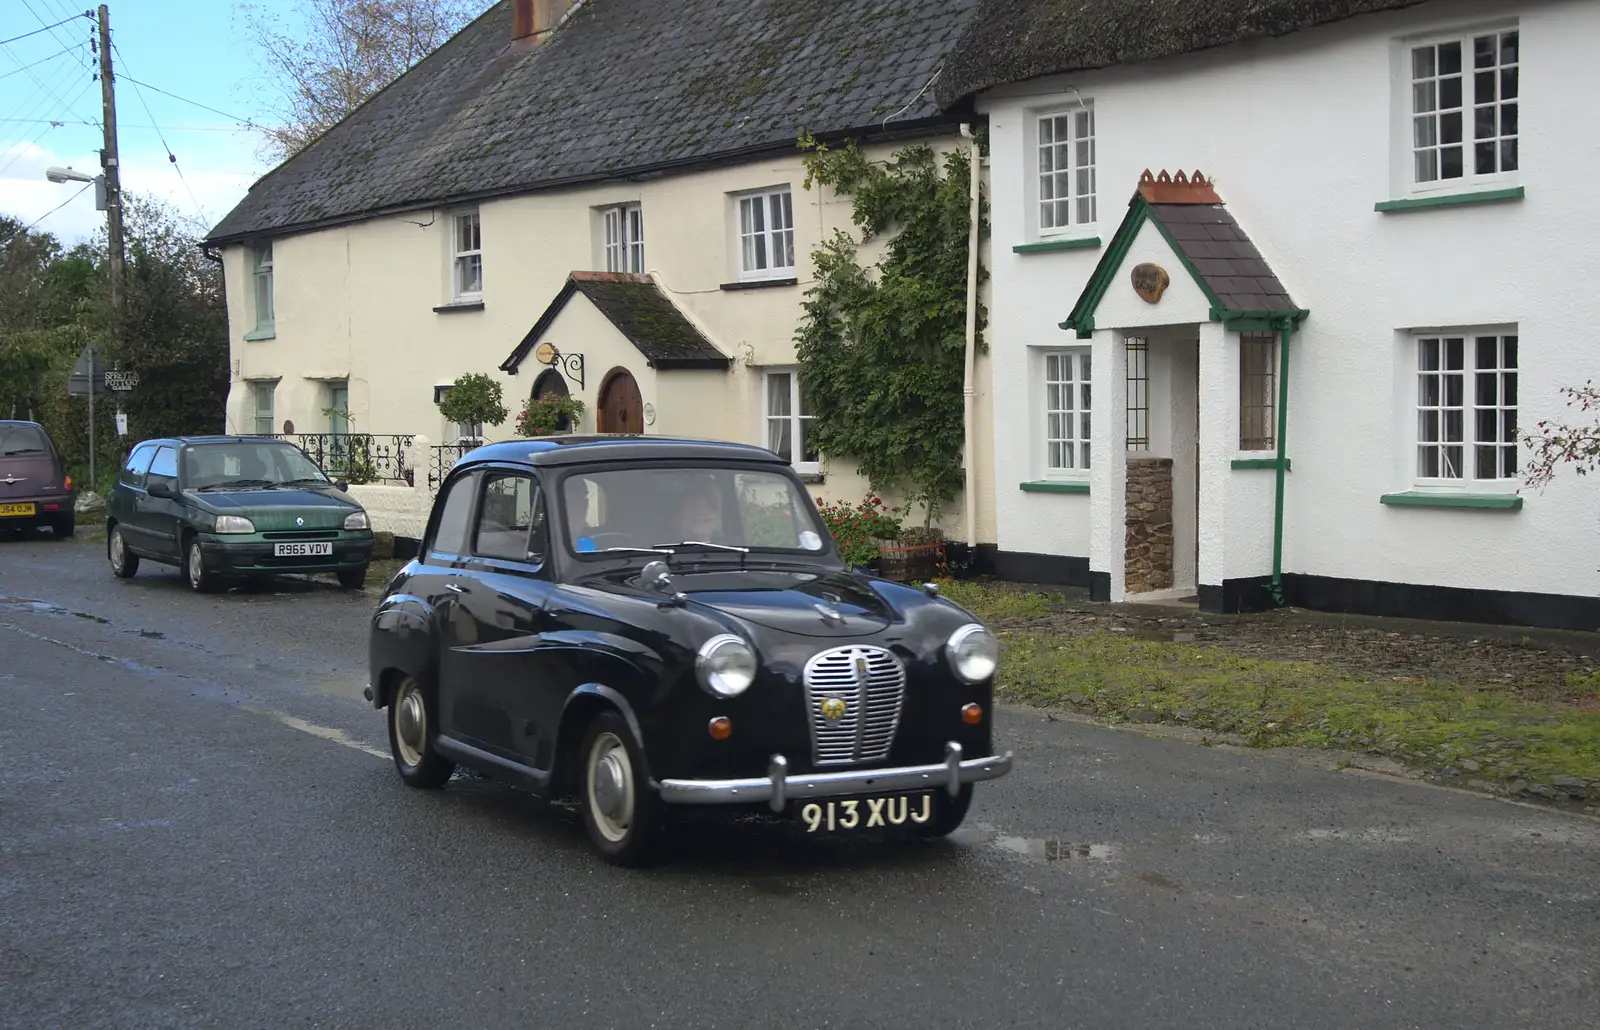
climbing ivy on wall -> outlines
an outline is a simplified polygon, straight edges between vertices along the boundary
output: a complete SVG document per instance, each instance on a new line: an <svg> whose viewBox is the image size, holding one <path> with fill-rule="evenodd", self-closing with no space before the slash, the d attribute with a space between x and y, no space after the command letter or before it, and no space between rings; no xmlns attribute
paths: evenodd
<svg viewBox="0 0 1600 1030"><path fill-rule="evenodd" d="M839 229L812 254L817 282L806 294L803 318L796 334L797 358L813 416L811 441L823 454L855 461L875 491L895 491L923 508L928 526L963 486L963 387L970 200L969 156L963 146L941 157L927 144L906 147L884 162L871 161L852 142L834 151L807 135L800 139L807 169L806 190L820 184L851 198L857 237ZM882 259L866 267L859 248L879 237L887 237ZM987 232L987 202L980 205L980 237ZM980 353L986 316L980 305L977 322ZM980 263L979 283L988 276Z"/></svg>

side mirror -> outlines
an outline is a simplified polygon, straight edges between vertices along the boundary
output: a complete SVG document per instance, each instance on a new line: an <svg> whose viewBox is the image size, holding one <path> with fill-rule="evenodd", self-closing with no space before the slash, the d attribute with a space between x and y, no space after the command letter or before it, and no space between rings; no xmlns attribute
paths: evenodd
<svg viewBox="0 0 1600 1030"><path fill-rule="evenodd" d="M165 499L178 499L174 481L165 477L151 480L146 491L150 496Z"/></svg>
<svg viewBox="0 0 1600 1030"><path fill-rule="evenodd" d="M334 484L339 491L344 492L348 492L349 486L348 482L342 479L335 482Z"/></svg>

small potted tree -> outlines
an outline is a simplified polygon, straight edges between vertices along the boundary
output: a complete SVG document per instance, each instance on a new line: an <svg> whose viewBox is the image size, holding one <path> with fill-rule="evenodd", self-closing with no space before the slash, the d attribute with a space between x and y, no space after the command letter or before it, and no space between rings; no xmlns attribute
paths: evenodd
<svg viewBox="0 0 1600 1030"><path fill-rule="evenodd" d="M471 429L472 435L481 437L483 426L503 424L509 412L504 404L501 384L489 376L481 373L468 373L458 377L439 402L438 407L446 420Z"/></svg>

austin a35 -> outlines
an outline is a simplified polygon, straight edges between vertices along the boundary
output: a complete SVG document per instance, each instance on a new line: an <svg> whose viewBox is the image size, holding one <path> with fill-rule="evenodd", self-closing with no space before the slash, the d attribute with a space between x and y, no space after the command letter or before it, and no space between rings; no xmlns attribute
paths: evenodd
<svg viewBox="0 0 1600 1030"><path fill-rule="evenodd" d="M891 831L941 837L961 825L977 782L1004 776L1013 760L991 748L992 692L998 642L973 616L929 587L908 586L848 570L799 477L770 451L751 446L647 437L562 437L483 446L460 461L440 488L418 556L393 577L371 621L369 701L386 712L394 761L405 784L441 788L459 764L552 798L576 797L593 844L612 862L635 865L651 855L672 815L695 808L764 811L794 820L808 835Z"/></svg>

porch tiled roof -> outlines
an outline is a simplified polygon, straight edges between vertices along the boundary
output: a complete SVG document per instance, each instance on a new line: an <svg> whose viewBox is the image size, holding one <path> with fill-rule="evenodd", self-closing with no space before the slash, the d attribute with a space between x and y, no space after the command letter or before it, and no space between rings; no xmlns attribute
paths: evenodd
<svg viewBox="0 0 1600 1030"><path fill-rule="evenodd" d="M1148 169L1142 174L1128 211L1096 269L1061 328L1076 330L1080 338L1087 338L1095 330L1095 312L1146 221L1154 224L1209 302L1211 318L1235 326L1247 323L1297 324L1309 314L1301 309L1201 172L1153 175Z"/></svg>
<svg viewBox="0 0 1600 1030"><path fill-rule="evenodd" d="M1166 231L1167 236L1225 309L1236 311L1289 311L1297 309L1287 290L1225 207L1219 203L1214 205L1174 204L1150 204L1149 213Z"/></svg>
<svg viewBox="0 0 1600 1030"><path fill-rule="evenodd" d="M659 370L680 369L726 370L733 361L714 346L647 274L573 271L560 292L500 368L514 374L569 301L580 292L645 356L648 365Z"/></svg>

